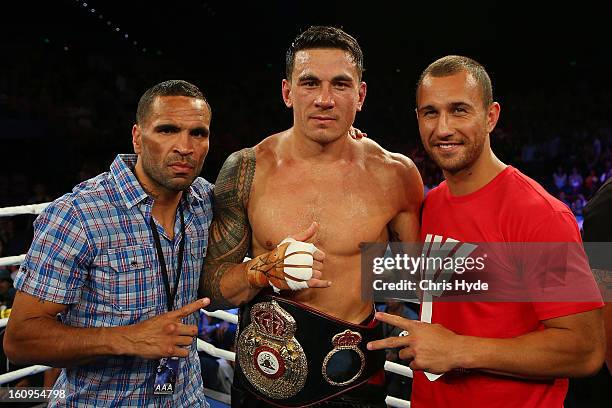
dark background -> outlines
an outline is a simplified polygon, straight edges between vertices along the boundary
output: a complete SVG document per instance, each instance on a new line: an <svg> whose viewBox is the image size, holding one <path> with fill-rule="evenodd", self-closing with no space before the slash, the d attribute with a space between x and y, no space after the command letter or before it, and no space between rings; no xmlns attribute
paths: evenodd
<svg viewBox="0 0 612 408"><path fill-rule="evenodd" d="M224 158L236 149L255 144L265 136L291 126L291 115L281 101L280 86L284 73L284 53L294 36L313 23L339 25L358 39L364 51L368 92L364 111L358 115L356 125L388 149L414 156L426 176L434 171L423 165L414 113L414 84L420 71L434 59L450 53L469 55L484 64L493 78L495 97L502 105L502 113L493 147L505 161L520 167L521 149L527 144L539 145L554 137L560 137L561 150L551 163L534 162L520 168L545 183L557 164L581 166L581 171L588 171L593 158L579 157L582 145L598 135L606 147L611 109L608 96L611 89L607 13L595 5L530 2L372 2L368 3L330 2L314 3L283 1L241 2L178 0L173 2L60 0L51 2L12 2L2 5L0 101L0 140L3 149L1 190L3 204L22 203L23 192L13 192L17 184L25 186L41 180L53 196L68 191L77 181L106 169L117 152L131 152L130 131L138 98L153 83L177 77L197 83L207 96L213 108L211 150L203 175L213 181Z"/></svg>
<svg viewBox="0 0 612 408"><path fill-rule="evenodd" d="M212 105L211 148L202 175L213 182L224 159L232 152L291 126L291 112L284 107L280 92L284 69L284 53L294 37L311 24L338 25L357 38L364 52L368 93L364 110L358 115L356 125L387 149L406 154L416 162L429 189L442 180L439 171L427 160L420 144L414 112L414 85L420 72L435 59L448 54L465 54L484 64L492 78L495 98L503 106L499 123L492 136L492 147L502 160L523 170L571 207L580 223L583 206L600 184L612 175L612 92L610 50L610 14L602 2L503 1L351 2L315 2L269 1L254 2L179 0L163 2L142 1L59 0L51 1L10 1L0 4L0 207L49 201L69 191L77 183L106 170L116 154L132 152L130 132L139 96L149 87L166 79L184 79L199 85ZM25 253L31 240L31 216L0 218L0 257ZM605 406L610 400L610 376L582 386L565 405L569 407ZM567 178L575 167L576 184L554 185L553 172L560 166Z"/></svg>
<svg viewBox="0 0 612 408"><path fill-rule="evenodd" d="M483 63L493 79L495 99L502 104L501 118L492 136L493 149L502 160L519 168L571 207L580 223L584 204L603 181L612 176L612 91L608 12L598 3L520 2L371 2L367 3L270 1L245 2L178 0L172 2L79 0L2 2L0 33L0 206L45 202L70 191L75 184L106 170L116 154L132 152L130 133L139 97L151 85L167 79L185 79L199 85L212 105L211 146L202 175L213 182L226 156L291 126L291 111L285 108L281 96L285 51L295 36L311 24L328 24L342 27L357 38L364 51L368 92L364 109L357 117L356 125L385 148L408 155L419 167L427 190L441 181L441 173L427 158L420 143L414 112L414 85L420 72L432 61L447 54L465 54ZM0 256L18 255L27 250L31 232L31 217L0 218ZM567 182L560 186L553 183L553 171L559 167ZM575 166L576 181L572 187L571 172Z"/></svg>

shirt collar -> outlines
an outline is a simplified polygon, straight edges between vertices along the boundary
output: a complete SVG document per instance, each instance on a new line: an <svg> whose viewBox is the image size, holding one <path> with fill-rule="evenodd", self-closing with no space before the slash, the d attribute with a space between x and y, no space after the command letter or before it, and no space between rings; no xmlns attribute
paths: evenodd
<svg viewBox="0 0 612 408"><path fill-rule="evenodd" d="M118 189L123 198L128 209L134 206L147 198L148 196L137 179L133 171L137 158L137 154L118 154L110 167L110 172L117 184Z"/></svg>

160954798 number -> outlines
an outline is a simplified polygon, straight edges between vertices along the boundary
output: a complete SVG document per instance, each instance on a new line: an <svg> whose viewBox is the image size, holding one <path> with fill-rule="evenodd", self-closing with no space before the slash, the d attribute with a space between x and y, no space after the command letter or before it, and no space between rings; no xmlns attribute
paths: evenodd
<svg viewBox="0 0 612 408"><path fill-rule="evenodd" d="M66 391L63 389L57 389L34 387L25 387L21 388L0 388L0 402L43 402L49 400L50 398L59 399L66 399Z"/></svg>

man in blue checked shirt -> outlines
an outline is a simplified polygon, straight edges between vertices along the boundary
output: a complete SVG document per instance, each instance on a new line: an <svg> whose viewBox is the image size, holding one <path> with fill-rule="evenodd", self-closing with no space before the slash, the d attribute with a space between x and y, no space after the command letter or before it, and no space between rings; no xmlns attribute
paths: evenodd
<svg viewBox="0 0 612 408"><path fill-rule="evenodd" d="M15 281L18 290L5 336L4 347L10 360L19 364L42 364L64 368L55 385L56 389L65 390L66 399L51 399L50 406L100 407L104 406L163 407L207 407L196 347L197 321L194 313L209 303L208 299L197 299L198 284L208 240L208 229L212 218L211 205L212 185L198 176L209 148L210 107L201 91L189 82L175 80L161 83L146 91L140 99L132 135L135 155L118 155L107 172L82 183L47 207L36 220L34 239ZM163 396L155 389L157 366L165 359L178 367L175 383L163 385Z"/></svg>

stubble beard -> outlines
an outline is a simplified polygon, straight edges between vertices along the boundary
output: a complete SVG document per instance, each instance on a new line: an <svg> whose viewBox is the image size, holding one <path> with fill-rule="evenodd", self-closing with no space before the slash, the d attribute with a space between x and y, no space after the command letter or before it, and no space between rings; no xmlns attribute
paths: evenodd
<svg viewBox="0 0 612 408"><path fill-rule="evenodd" d="M188 179L182 178L173 178L169 170L163 170L167 167L165 162L160 165L149 161L150 160L143 160L143 169L148 178L154 182L156 186L149 186L160 188L170 192L180 192L185 190L193 183L195 176L198 172L194 172L194 176Z"/></svg>
<svg viewBox="0 0 612 408"><path fill-rule="evenodd" d="M433 149L439 149L429 147L427 152L430 157L436 164L439 167L444 171L452 175L456 174L471 167L482 154L484 147L484 143L476 144L478 143L470 143L462 145L465 150L466 151L457 157L445 158L441 155L433 153Z"/></svg>
<svg viewBox="0 0 612 408"><path fill-rule="evenodd" d="M306 134L307 138L323 146L327 145L336 141L342 138L343 134L337 134L335 130L331 129L314 129L314 130ZM348 131L344 133L348 133Z"/></svg>

